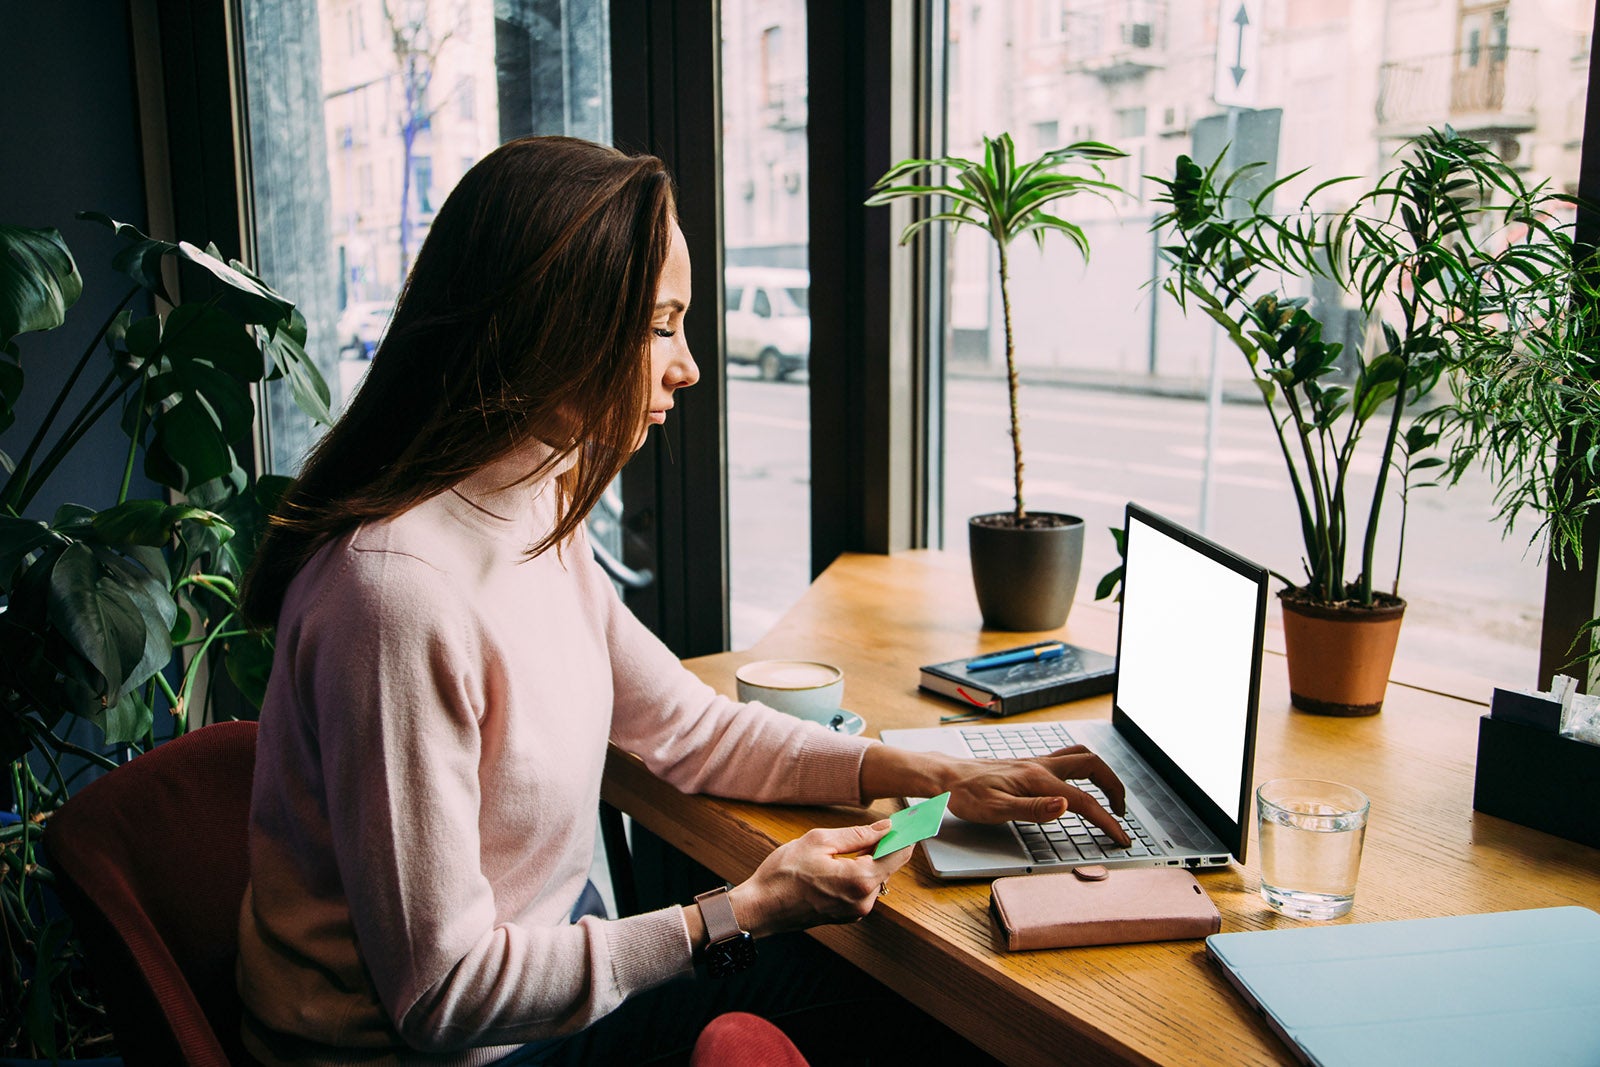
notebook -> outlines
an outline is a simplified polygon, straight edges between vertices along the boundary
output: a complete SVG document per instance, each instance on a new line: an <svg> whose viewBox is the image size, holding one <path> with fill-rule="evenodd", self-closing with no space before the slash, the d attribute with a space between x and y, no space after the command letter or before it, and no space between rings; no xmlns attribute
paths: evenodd
<svg viewBox="0 0 1600 1067"><path fill-rule="evenodd" d="M1064 644L1063 655L1049 659L1032 659L1004 667L974 670L966 668L974 656L922 666L918 688L950 697L968 712L1002 717L1113 691L1116 664L1112 655L1062 642L1039 642L1035 644ZM1020 646L1019 651L1035 646Z"/></svg>
<svg viewBox="0 0 1600 1067"><path fill-rule="evenodd" d="M1207 951L1230 981L1304 1063L1326 1067L1443 1064L1459 1067L1537 1064L1546 1067L1600 1064L1600 914L1580 906L1362 924L1349 924L1221 934L1207 938Z"/></svg>
<svg viewBox="0 0 1600 1067"><path fill-rule="evenodd" d="M1268 587L1267 571L1201 536L1130 502L1125 511L1126 553L1112 720L973 725L882 731L881 740L891 746L967 757L1040 754L1078 742L1104 758L1126 787L1128 815L1123 821L1135 843L1121 849L1090 824L1070 813L1054 823L975 824L946 813L939 835L920 844L932 872L943 878L988 878L1084 865L1216 867L1244 857L1251 800L1255 732Z"/></svg>

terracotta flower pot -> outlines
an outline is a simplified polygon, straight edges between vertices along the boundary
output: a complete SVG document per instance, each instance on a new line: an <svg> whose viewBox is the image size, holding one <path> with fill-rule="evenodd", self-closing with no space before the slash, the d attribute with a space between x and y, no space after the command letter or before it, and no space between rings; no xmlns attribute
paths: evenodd
<svg viewBox="0 0 1600 1067"><path fill-rule="evenodd" d="M1298 598L1296 589L1280 593L1292 705L1303 712L1340 716L1366 716L1381 711L1405 606L1404 599L1376 593L1374 607L1331 606Z"/></svg>
<svg viewBox="0 0 1600 1067"><path fill-rule="evenodd" d="M1084 529L1083 520L1076 516L1044 512L1029 513L1025 527L1012 526L1010 511L973 516L969 520L969 552L974 585L985 628L1019 632L1052 630L1064 625L1073 601L1081 569Z"/></svg>

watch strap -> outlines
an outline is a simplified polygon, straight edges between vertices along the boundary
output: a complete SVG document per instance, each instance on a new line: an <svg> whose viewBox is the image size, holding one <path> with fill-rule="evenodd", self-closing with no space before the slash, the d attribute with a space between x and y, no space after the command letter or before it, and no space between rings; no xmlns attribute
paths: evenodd
<svg viewBox="0 0 1600 1067"><path fill-rule="evenodd" d="M708 946L745 934L739 924L731 903L729 887L723 886L698 895L695 900L706 930Z"/></svg>

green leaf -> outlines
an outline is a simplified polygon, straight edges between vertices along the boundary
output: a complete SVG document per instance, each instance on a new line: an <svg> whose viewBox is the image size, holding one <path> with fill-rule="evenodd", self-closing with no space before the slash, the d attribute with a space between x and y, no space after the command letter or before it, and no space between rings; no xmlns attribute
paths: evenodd
<svg viewBox="0 0 1600 1067"><path fill-rule="evenodd" d="M64 322L67 309L74 305L82 293L82 281L72 256L56 229L32 229L0 224L0 347L8 346L14 337L22 333L55 328Z"/></svg>
<svg viewBox="0 0 1600 1067"><path fill-rule="evenodd" d="M145 470L150 477L181 491L229 473L237 464L228 439L214 414L197 397L186 397L162 412L155 420L155 433L147 448Z"/></svg>
<svg viewBox="0 0 1600 1067"><path fill-rule="evenodd" d="M202 361L237 378L250 382L260 381L264 373L263 357L251 328L211 303L191 303L175 308L168 316L165 327L163 352L174 361Z"/></svg>
<svg viewBox="0 0 1600 1067"><path fill-rule="evenodd" d="M106 683L102 697L113 702L133 687L144 683L154 671L139 672L146 650L146 621L125 589L105 575L93 551L85 544L72 544L57 560L50 576L48 614L50 623L66 638L72 648L97 670ZM170 631L170 623L160 628L164 640Z"/></svg>
<svg viewBox="0 0 1600 1067"><path fill-rule="evenodd" d="M122 342L128 352L137 357L142 362L147 362L155 356L161 344L163 328L163 321L159 315L152 315L130 322L123 333Z"/></svg>
<svg viewBox="0 0 1600 1067"><path fill-rule="evenodd" d="M1126 567L1119 565L1102 577L1097 585L1094 597L1095 600L1103 600L1112 595L1123 579Z"/></svg>
<svg viewBox="0 0 1600 1067"><path fill-rule="evenodd" d="M287 323L279 326L262 348L271 368L268 379L287 378L291 394L300 410L315 422L325 425L332 425L331 393L325 380L304 348L307 335L306 320L296 309Z"/></svg>
<svg viewBox="0 0 1600 1067"><path fill-rule="evenodd" d="M137 743L150 733L153 725L153 709L144 701L140 687L125 693L115 702L108 706L104 714L102 726L105 742L109 745Z"/></svg>
<svg viewBox="0 0 1600 1067"><path fill-rule="evenodd" d="M159 500L142 499L129 501L98 513L93 520L94 531L105 544L135 544L156 547L164 546L172 540L180 522L191 522L232 531L222 517L206 509L187 504L169 505Z"/></svg>
<svg viewBox="0 0 1600 1067"><path fill-rule="evenodd" d="M10 593L13 577L25 557L60 538L45 523L29 519L0 515L0 593Z"/></svg>
<svg viewBox="0 0 1600 1067"><path fill-rule="evenodd" d="M170 255L198 266L220 284L217 299L222 309L245 323L265 325L281 321L293 314L294 304L283 298L237 261L226 260L213 244L203 249L188 242L170 243L149 238L135 227L96 212L81 212L78 217L106 225L130 242L113 264L142 286L167 299L160 273L162 257Z"/></svg>
<svg viewBox="0 0 1600 1067"><path fill-rule="evenodd" d="M25 383L25 375L14 344L0 345L0 434L15 422L15 406ZM0 457L6 470L12 469L13 463L0 451Z"/></svg>
<svg viewBox="0 0 1600 1067"><path fill-rule="evenodd" d="M112 266L126 275L143 288L172 304L161 275L161 262L164 257L175 252L178 248L174 244L149 238L133 225L116 220L101 212L84 211L77 214L78 219L94 222L109 228L118 236L130 241L114 257Z"/></svg>
<svg viewBox="0 0 1600 1067"><path fill-rule="evenodd" d="M244 635L227 639L225 664L229 675L243 696L258 710L263 704L274 655L273 641L267 634L253 631Z"/></svg>
<svg viewBox="0 0 1600 1067"><path fill-rule="evenodd" d="M47 924L40 934L33 955L34 973L27 993L26 1023L29 1039L47 1059L55 1060L60 1052L57 1039L57 1024L53 1001L57 981L65 972L68 966L63 951L71 932L70 919L59 917Z"/></svg>

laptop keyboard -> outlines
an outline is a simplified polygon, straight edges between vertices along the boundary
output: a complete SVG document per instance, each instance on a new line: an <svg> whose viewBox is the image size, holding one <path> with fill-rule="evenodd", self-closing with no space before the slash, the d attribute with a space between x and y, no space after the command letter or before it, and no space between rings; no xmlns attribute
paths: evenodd
<svg viewBox="0 0 1600 1067"><path fill-rule="evenodd" d="M1133 843L1124 849L1093 824L1070 811L1057 820L1043 823L1016 821L1012 823L1036 863L1042 864L1153 856L1166 853L1132 812L1116 818ZM1022 758L1045 755L1077 743L1061 723L1040 723L1017 727L995 728L972 727L962 729L963 738L973 755L980 758ZM1098 786L1080 780L1074 783L1109 812L1112 806ZM1144 774L1141 766L1134 776L1119 774L1129 791L1138 788L1138 776Z"/></svg>

